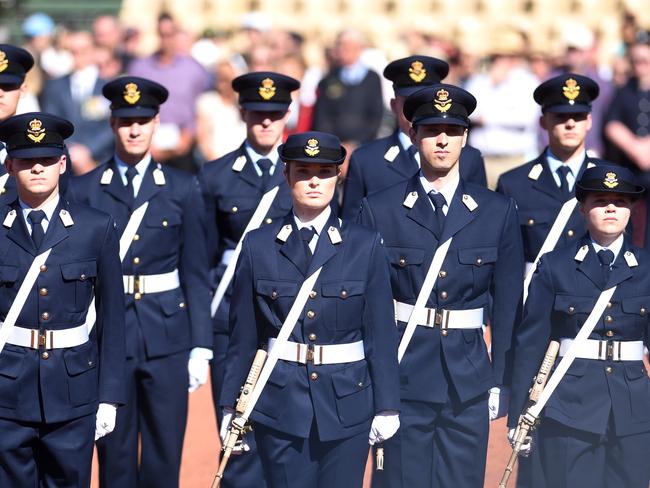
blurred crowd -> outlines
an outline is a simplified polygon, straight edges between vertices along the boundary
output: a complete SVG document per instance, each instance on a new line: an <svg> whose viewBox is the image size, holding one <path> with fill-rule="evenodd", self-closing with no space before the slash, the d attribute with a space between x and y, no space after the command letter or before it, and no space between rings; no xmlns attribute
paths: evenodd
<svg viewBox="0 0 650 488"><path fill-rule="evenodd" d="M158 81L170 90L169 100L161 110L161 127L154 140L153 157L158 160L194 173L204 163L236 149L247 135L230 82L236 76L249 71L276 71L299 79L302 85L293 102L287 131L321 130L336 133L349 149L394 131L396 122L390 108L391 86L380 74L389 60L387 53L373 46L359 30L343 29L329 43L313 44L297 32L274 28L270 19L260 12L245 14L238 29L223 31L210 30L197 37L184 28L170 15L162 12L157 21L157 50L143 56L142 34L137 28L124 26L115 16L103 15L95 18L89 30L73 30L42 13L33 14L22 21L23 45L34 55L37 65L28 75L28 92L19 105L19 113L41 109L71 119L76 129L69 146L75 173L85 173L111 156L113 140L108 124L109 108L100 91L105 82L121 74L139 75ZM447 60L451 67L446 82L461 85L477 97L479 106L473 116L469 142L485 156L489 183L493 186L498 174L537 155L546 142L538 124L539 107L531 97L538 83L559 73L568 71L586 75L599 82L600 95L593 107L594 130L588 135L587 148L592 155L607 156L645 171L650 169L650 151L627 148L631 142L642 143L650 128L650 96L635 106L625 106L625 89L647 93L650 83L650 41L632 13L622 13L619 47L603 56L600 34L579 23L567 24L559 36L560 48L552 51L535 47L525 32L505 27L491 32L488 51L476 56L449 40L424 32L408 31L399 40L407 54L426 54ZM631 111L629 124L625 124L621 111ZM620 132L619 125L628 125L630 134Z"/></svg>

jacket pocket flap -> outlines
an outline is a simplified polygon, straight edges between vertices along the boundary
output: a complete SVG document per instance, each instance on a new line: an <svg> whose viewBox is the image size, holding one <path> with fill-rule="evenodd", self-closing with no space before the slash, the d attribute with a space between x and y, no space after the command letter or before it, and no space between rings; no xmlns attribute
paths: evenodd
<svg viewBox="0 0 650 488"><path fill-rule="evenodd" d="M571 315L575 313L590 313L592 310L596 302L596 298L592 297L578 297L570 295L556 295L554 303L554 310L567 313Z"/></svg>
<svg viewBox="0 0 650 488"><path fill-rule="evenodd" d="M257 208L259 202L257 198L245 196L232 196L230 197L226 196L218 201L218 208L223 213L237 213L243 211L252 211Z"/></svg>
<svg viewBox="0 0 650 488"><path fill-rule="evenodd" d="M650 311L650 297L643 296L641 297L626 298L621 300L622 310L627 313L642 315L648 314Z"/></svg>
<svg viewBox="0 0 650 488"><path fill-rule="evenodd" d="M75 376L94 368L97 366L97 359L95 350L92 344L89 342L79 347L66 350L63 355L67 371L70 376Z"/></svg>
<svg viewBox="0 0 650 488"><path fill-rule="evenodd" d="M411 264L420 264L423 262L425 253L423 249L407 248L387 247L386 249L389 259L392 264L396 264L400 266L403 266Z"/></svg>
<svg viewBox="0 0 650 488"><path fill-rule="evenodd" d="M26 355L25 353L4 349L0 355L0 375L14 379L18 377L22 368L22 364Z"/></svg>
<svg viewBox="0 0 650 488"><path fill-rule="evenodd" d="M182 221L180 214L171 213L166 214L157 214L147 215L145 219L145 225L148 227L154 227L158 228L172 226L177 226L181 225Z"/></svg>
<svg viewBox="0 0 650 488"><path fill-rule="evenodd" d="M0 282L15 282L17 279L19 270L17 266L1 265L0 268Z"/></svg>
<svg viewBox="0 0 650 488"><path fill-rule="evenodd" d="M299 287L298 282L283 282L271 280L257 280L256 286L256 290L258 294L271 297L271 298L288 297L293 297L297 295Z"/></svg>
<svg viewBox="0 0 650 488"><path fill-rule="evenodd" d="M158 296L158 300L161 306L163 313L167 316L171 316L177 313L186 309L186 304L183 297L182 293L179 289L171 292L160 293Z"/></svg>
<svg viewBox="0 0 650 488"><path fill-rule="evenodd" d="M543 223L551 223L555 219L552 213L546 210L542 211L536 210L538 211L531 210L527 211L523 210L519 210L518 214L520 225L530 226Z"/></svg>
<svg viewBox="0 0 650 488"><path fill-rule="evenodd" d="M471 264L479 266L486 263L491 263L497 261L497 247L478 247L480 248L458 249L458 259L461 264Z"/></svg>
<svg viewBox="0 0 650 488"><path fill-rule="evenodd" d="M567 371L566 374L570 376L580 377L585 375L589 360L581 359L576 359L571 365Z"/></svg>
<svg viewBox="0 0 650 488"><path fill-rule="evenodd" d="M647 374L646 370L643 364L639 364L638 362L634 362L625 365L625 373L627 378L631 380L637 379Z"/></svg>
<svg viewBox="0 0 650 488"><path fill-rule="evenodd" d="M360 391L370 386L370 378L367 363L363 362L360 364L348 367L342 370L332 374L332 380L337 397L341 398Z"/></svg>
<svg viewBox="0 0 650 488"><path fill-rule="evenodd" d="M63 264L61 266L62 275L65 280L85 280L86 278L97 277L97 270L96 261L91 261Z"/></svg>
<svg viewBox="0 0 650 488"><path fill-rule="evenodd" d="M364 293L365 289L365 281L336 281L338 282L322 283L322 295L326 297L338 297L345 298L349 296L360 295Z"/></svg>

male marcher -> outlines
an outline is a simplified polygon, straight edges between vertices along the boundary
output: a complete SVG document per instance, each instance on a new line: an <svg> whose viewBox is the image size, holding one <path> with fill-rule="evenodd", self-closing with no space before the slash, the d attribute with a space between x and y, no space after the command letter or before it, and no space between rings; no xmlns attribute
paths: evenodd
<svg viewBox="0 0 650 488"><path fill-rule="evenodd" d="M465 182L459 174L458 161L467 137L468 117L476 105L474 97L463 89L448 84L435 84L408 97L403 112L412 125L410 135L421 156L421 170L410 179L370 195L362 203L361 222L379 231L389 255L395 312L401 339L399 350L401 393L400 432L385 444L385 470L376 474L374 481L377 487L401 487L462 486L468 488L483 486L489 421L503 415L505 391L509 380L508 360L513 330L518 321L522 290L523 258L515 202L479 186ZM491 361L481 331L489 319L492 327Z"/></svg>
<svg viewBox="0 0 650 488"><path fill-rule="evenodd" d="M66 201L59 195L59 177L65 170L64 140L73 133L73 125L66 120L45 113L29 113L11 117L0 124L0 138L7 143L6 168L15 180L18 198L2 207L0 234L0 315L3 320L0 332L0 487L31 486L90 487L93 441L111 432L115 426L116 408L125 402L124 373L125 353L124 309L119 268L118 239L114 222L108 214Z"/></svg>
<svg viewBox="0 0 650 488"><path fill-rule="evenodd" d="M568 72L541 83L534 92L534 99L543 108L539 124L548 133L549 145L537 158L501 175L498 182L497 191L515 200L520 218L520 228L524 245L524 255L529 269L536 258L564 204L575 196L575 183L587 167L595 165L599 161L588 157L585 147L585 138L592 126L591 103L599 95L598 85L590 78ZM584 220L580 215L575 204L561 216L565 222L553 248L579 240L585 231Z"/></svg>
<svg viewBox="0 0 650 488"><path fill-rule="evenodd" d="M269 225L284 217L291 207L291 196L283 174L277 148L282 143L282 137L289 115L291 92L299 88L300 83L293 78L272 72L253 72L235 78L232 83L234 90L238 92L242 118L246 122L247 138L238 149L212 162L205 164L201 171L200 176L208 217L209 258L213 271L212 288L226 287L225 294L213 317L214 335L213 346L214 356L211 372L212 390L218 424L222 421L218 402L221 392L225 367L225 357L229 342L229 322L230 282L228 276L224 277L227 266L232 262L231 270L236 261L235 250L265 194L277 187L277 194L269 201L270 207L265 211L260 225ZM265 486L262 469L252 435L249 450L231 461L222 484L225 488L232 486L258 488Z"/></svg>
<svg viewBox="0 0 650 488"><path fill-rule="evenodd" d="M409 137L410 123L405 117L403 111L404 102L408 96L420 89L442 81L449 73L449 65L444 61L428 56L415 55L393 61L387 65L383 73L384 77L393 82L394 96L391 100L390 105L397 121L396 131L390 135L365 144L352 153L346 178L341 214L342 218L355 218L358 214L362 199L369 194L409 178L419 171L420 159L416 149ZM467 144L461 151L460 164L460 173L465 181L486 186L486 174L481 152Z"/></svg>
<svg viewBox="0 0 650 488"><path fill-rule="evenodd" d="M157 83L139 77L121 77L106 84L102 93L111 103L111 127L115 136L116 151L113 159L70 183L70 197L110 213L116 221L121 240L122 270L126 309L127 357L127 406L118 412L118 429L98 447L100 466L100 484L105 487L146 486L178 486L181 455L188 408L187 390L192 391L207 380L211 350L209 306L210 294L205 243L203 202L196 177L159 164L150 155L151 139L159 123L158 110L167 97L167 90Z"/></svg>

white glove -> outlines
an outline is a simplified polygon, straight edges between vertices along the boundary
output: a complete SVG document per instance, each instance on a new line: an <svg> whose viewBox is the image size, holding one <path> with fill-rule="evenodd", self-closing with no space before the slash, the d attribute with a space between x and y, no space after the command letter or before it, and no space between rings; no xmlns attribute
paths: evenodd
<svg viewBox="0 0 650 488"><path fill-rule="evenodd" d="M533 442L532 438L529 434L525 439L525 440L521 447L520 451L520 455L524 457L528 457L532 449ZM512 448L514 448L515 438L514 438L516 431L515 427L508 430L508 439Z"/></svg>
<svg viewBox="0 0 650 488"><path fill-rule="evenodd" d="M108 403L100 403L96 415L96 422L95 441L110 433L114 430L116 423L116 419L117 405Z"/></svg>
<svg viewBox="0 0 650 488"><path fill-rule="evenodd" d="M210 349L198 347L196 347L191 350L188 363L189 383L188 391L191 393L198 389L202 385L206 383L208 377L209 367L209 361L213 358L213 353Z"/></svg>
<svg viewBox="0 0 650 488"><path fill-rule="evenodd" d="M391 438L398 431L400 424L398 412L393 410L387 410L378 413L373 419L369 435L369 443L372 447L375 443L380 443Z"/></svg>
<svg viewBox="0 0 650 488"><path fill-rule="evenodd" d="M489 410L489 417L491 421L502 417L506 415L508 406L509 396L508 388L504 387L494 387L489 390L488 408Z"/></svg>
<svg viewBox="0 0 650 488"><path fill-rule="evenodd" d="M223 410L220 428L220 436L222 444L225 443L226 437L230 429L230 426L234 412L234 409L231 407L225 407ZM250 451L250 447L247 442L247 435L245 434L236 444L232 452L233 455L237 455Z"/></svg>

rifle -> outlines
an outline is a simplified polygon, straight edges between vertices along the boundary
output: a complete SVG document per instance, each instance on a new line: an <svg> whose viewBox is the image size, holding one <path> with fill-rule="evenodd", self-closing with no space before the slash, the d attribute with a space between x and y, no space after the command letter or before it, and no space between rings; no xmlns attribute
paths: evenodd
<svg viewBox="0 0 650 488"><path fill-rule="evenodd" d="M539 422L539 414L536 414L530 410L538 401L541 394L544 389L558 353L560 345L558 341L551 341L548 347L538 372L533 380L533 384L530 390L528 403L524 413L520 416L518 424L515 432L512 453L506 466L501 480L499 484L499 488L506 488L508 481L513 470L522 447L530 433L536 428Z"/></svg>
<svg viewBox="0 0 650 488"><path fill-rule="evenodd" d="M233 450L241 440L246 433L252 430L247 419L243 415L246 409L250 397L256 384L267 357L267 352L259 348L250 369L246 380L240 391L240 395L236 405L235 412L222 447L223 455L220 461L219 466L212 483L212 488L219 488L226 467Z"/></svg>

